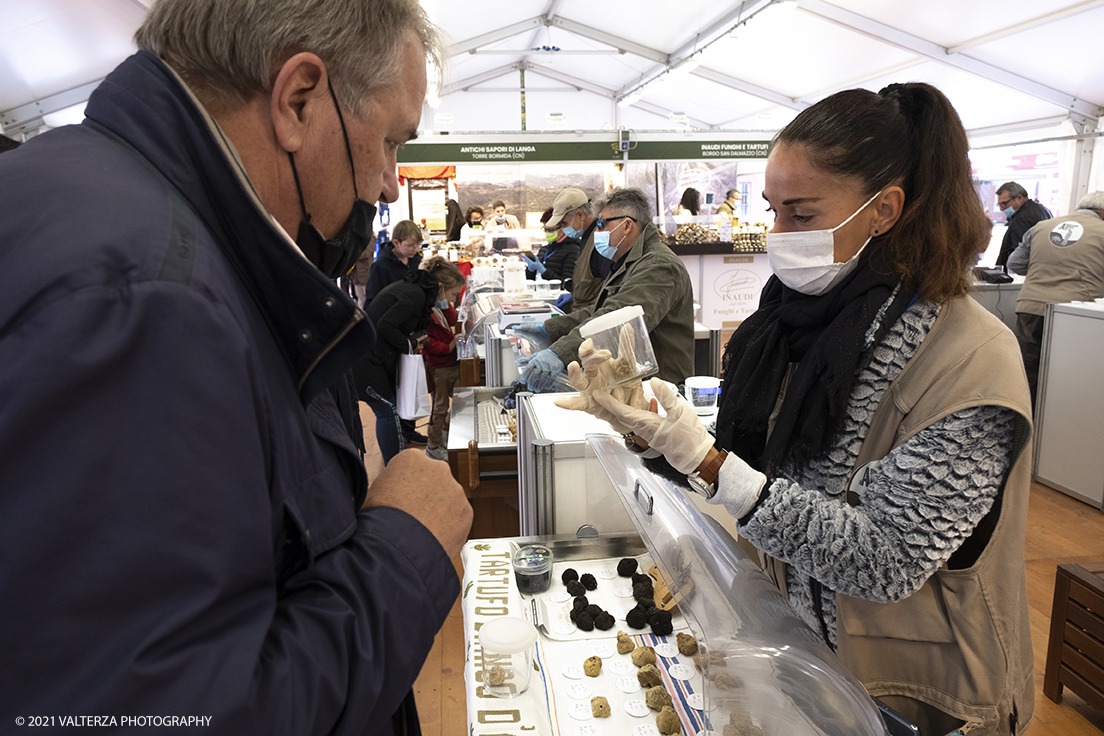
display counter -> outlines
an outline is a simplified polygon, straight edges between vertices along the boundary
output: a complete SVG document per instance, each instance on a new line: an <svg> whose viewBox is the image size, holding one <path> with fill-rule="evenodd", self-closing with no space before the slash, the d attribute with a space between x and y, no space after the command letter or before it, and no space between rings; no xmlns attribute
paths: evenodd
<svg viewBox="0 0 1104 736"><path fill-rule="evenodd" d="M1024 281L1024 276L1012 276L1012 283L998 284L977 281L973 286L972 297L988 311L996 316L1011 329L1015 329L1016 321L1016 303Z"/></svg>
<svg viewBox="0 0 1104 736"><path fill-rule="evenodd" d="M470 537L514 536L520 533L518 518L518 450L516 441L494 430L493 439L487 426L481 427L478 408L481 403L501 401L508 391L508 387L474 387L454 390L447 445L449 461L453 476L464 489L475 514ZM488 424L485 416L482 425Z"/></svg>
<svg viewBox="0 0 1104 736"><path fill-rule="evenodd" d="M1104 322L1104 303L1072 303L1047 306L1035 412L1034 479L1098 508L1104 507L1104 455L1101 451L1101 439L1104 435Z"/></svg>
<svg viewBox="0 0 1104 736"><path fill-rule="evenodd" d="M633 523L618 501L615 491L585 439L587 433L607 434L612 431L608 423L583 412L563 409L555 405L555 399L578 394L542 394L520 393L517 398L519 507L521 534L526 535L575 534L586 525L597 533L608 534L634 531Z"/></svg>
<svg viewBox="0 0 1104 736"><path fill-rule="evenodd" d="M735 733L768 736L884 736L886 731L876 704L826 645L801 622L765 574L711 518L701 516L678 490L645 469L638 457L625 450L619 438L594 435L586 440L603 473L616 490L615 504L632 518L635 532L584 539L560 535L468 542L461 555L464 566L463 607L467 657L465 666L469 727L471 736L498 734L657 734L658 708L647 707L655 693L640 686L645 677L634 661L632 652L650 645L655 651L654 676L668 697L683 735ZM534 675L526 692L510 699L491 697L484 687L479 628L503 616L522 616L538 626ZM618 567L625 558L633 558L642 574L650 574L659 597L664 586L675 604L669 633L655 632L648 623L634 629L627 617L634 600L629 579L618 574ZM533 595L519 593L509 562L520 545L537 541L549 546L555 558L549 590ZM560 577L568 567L594 575L596 586L586 596L614 618L611 629L582 631L571 622L572 599ZM596 717L591 708L591 697L606 698L610 714ZM598 656L602 667L591 677L582 671L585 660ZM626 633L633 651L619 651L618 631Z"/></svg>

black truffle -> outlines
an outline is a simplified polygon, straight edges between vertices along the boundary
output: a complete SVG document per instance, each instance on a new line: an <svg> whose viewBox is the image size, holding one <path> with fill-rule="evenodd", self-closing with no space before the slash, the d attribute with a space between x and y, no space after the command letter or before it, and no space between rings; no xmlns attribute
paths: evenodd
<svg viewBox="0 0 1104 736"><path fill-rule="evenodd" d="M647 625L647 614L638 607L635 607L626 614L626 621L629 626L634 629L644 629Z"/></svg>
<svg viewBox="0 0 1104 736"><path fill-rule="evenodd" d="M597 582L595 578L592 574L587 573L580 576L580 581L586 590L594 591L597 587Z"/></svg>
<svg viewBox="0 0 1104 736"><path fill-rule="evenodd" d="M640 583L633 586L633 596L636 601L640 602L654 599L654 588L648 584Z"/></svg>
<svg viewBox="0 0 1104 736"><path fill-rule="evenodd" d="M638 563L636 559L632 558L624 558L619 561L617 568L618 575L622 577L630 577L635 573L638 567Z"/></svg>
<svg viewBox="0 0 1104 736"><path fill-rule="evenodd" d="M574 568L569 568L564 570L561 576L562 581L566 586L569 582L574 581L579 579L579 575Z"/></svg>
<svg viewBox="0 0 1104 736"><path fill-rule="evenodd" d="M613 616L608 612L602 611L598 616L594 618L594 626L601 630L609 630L614 626L615 620Z"/></svg>
<svg viewBox="0 0 1104 736"><path fill-rule="evenodd" d="M575 618L575 624L580 630L587 631L592 631L594 628L594 621L590 614L585 611L580 611Z"/></svg>
<svg viewBox="0 0 1104 736"><path fill-rule="evenodd" d="M652 579L649 575L641 573L637 573L632 575L632 582L634 586L641 583L653 584Z"/></svg>
<svg viewBox="0 0 1104 736"><path fill-rule="evenodd" d="M671 634L673 630L671 612L656 608L649 614L648 621L652 630L657 635L663 636Z"/></svg>
<svg viewBox="0 0 1104 736"><path fill-rule="evenodd" d="M573 613L580 611L584 609L589 605L589 601L585 595L581 595L574 598L572 608Z"/></svg>
<svg viewBox="0 0 1104 736"><path fill-rule="evenodd" d="M587 590L582 583L576 580L567 582L566 586L567 592L572 596L583 596Z"/></svg>
<svg viewBox="0 0 1104 736"><path fill-rule="evenodd" d="M585 609L591 616L595 618L604 611L601 607L595 604L589 604Z"/></svg>

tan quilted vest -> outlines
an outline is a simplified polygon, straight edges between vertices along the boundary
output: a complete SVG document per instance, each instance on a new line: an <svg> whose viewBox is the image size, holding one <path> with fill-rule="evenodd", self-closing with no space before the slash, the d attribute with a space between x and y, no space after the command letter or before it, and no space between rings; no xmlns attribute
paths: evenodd
<svg viewBox="0 0 1104 736"><path fill-rule="evenodd" d="M1018 412L1012 466L999 497L999 508L989 515L991 536L974 562L965 569L940 568L915 594L895 603L877 603L837 594L837 653L872 696L899 695L918 699L966 722L961 732L975 736L1011 733L1010 721L1016 721L1018 734L1027 726L1034 708L1033 665L1025 576L1024 545L1030 481L1030 400L1017 342L1009 330L968 296L945 303L930 333L884 394L854 467L857 474L867 462L878 460L928 426L960 410L979 405L1000 405ZM775 581L785 581L784 565L775 559L764 563ZM984 522L963 546L983 543Z"/></svg>

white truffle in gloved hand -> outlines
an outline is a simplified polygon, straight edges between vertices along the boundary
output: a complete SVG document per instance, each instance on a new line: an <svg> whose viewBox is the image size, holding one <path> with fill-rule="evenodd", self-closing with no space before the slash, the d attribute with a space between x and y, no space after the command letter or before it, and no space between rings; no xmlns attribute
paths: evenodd
<svg viewBox="0 0 1104 736"><path fill-rule="evenodd" d="M592 395L594 400L611 414L616 422L642 438L653 448L664 455L673 468L682 473L694 473L714 444L714 439L705 428L691 406L683 399L673 394L665 382L654 377L650 383L653 393L666 412L666 416L628 406L607 393L596 392Z"/></svg>
<svg viewBox="0 0 1104 736"><path fill-rule="evenodd" d="M613 375L614 367L611 360L613 354L608 350L595 350L592 338L588 338L580 345L579 353L580 362L573 361L567 366L568 380L571 386L583 395L576 397L557 399L554 403L561 408L583 411L609 423L614 430L620 434L626 434L631 431L618 421L615 416L594 400L594 393L605 393L621 403L634 408L646 410L649 404L644 397L643 386L639 380L617 388L611 392L606 388Z"/></svg>

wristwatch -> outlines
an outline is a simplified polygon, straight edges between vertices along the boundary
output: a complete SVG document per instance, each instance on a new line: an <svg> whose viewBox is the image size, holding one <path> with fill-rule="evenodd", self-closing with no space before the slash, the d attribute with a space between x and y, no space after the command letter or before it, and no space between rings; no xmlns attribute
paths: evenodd
<svg viewBox="0 0 1104 736"><path fill-rule="evenodd" d="M646 452L646 448L642 447L635 442L635 433L631 431L622 435L626 449L635 454L641 454Z"/></svg>
<svg viewBox="0 0 1104 736"><path fill-rule="evenodd" d="M720 469L728 455L727 451L720 451L707 466L688 475L687 480L692 490L708 499L713 497L717 490L716 484Z"/></svg>

